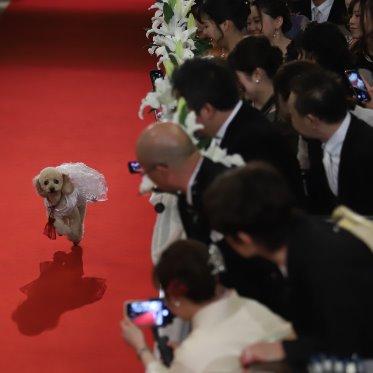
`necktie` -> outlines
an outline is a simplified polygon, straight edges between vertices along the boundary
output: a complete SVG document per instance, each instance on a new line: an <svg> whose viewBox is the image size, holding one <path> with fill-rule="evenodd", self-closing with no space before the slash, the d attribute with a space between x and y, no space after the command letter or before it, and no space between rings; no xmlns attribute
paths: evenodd
<svg viewBox="0 0 373 373"><path fill-rule="evenodd" d="M324 149L323 163L328 182L330 188L334 195L337 196L338 194L338 174L337 165L333 160L333 156Z"/></svg>
<svg viewBox="0 0 373 373"><path fill-rule="evenodd" d="M315 22L320 23L322 22L322 14L320 10L316 7L313 10L313 21L317 21Z"/></svg>

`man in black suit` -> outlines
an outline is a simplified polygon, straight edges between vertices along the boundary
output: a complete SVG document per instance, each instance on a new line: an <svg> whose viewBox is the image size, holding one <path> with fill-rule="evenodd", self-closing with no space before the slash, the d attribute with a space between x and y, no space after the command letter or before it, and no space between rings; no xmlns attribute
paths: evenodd
<svg viewBox="0 0 373 373"><path fill-rule="evenodd" d="M212 138L229 154L240 154L245 161L256 160L264 160L270 163L284 175L292 190L302 204L303 200L303 189L301 183L299 164L287 141L279 130L247 102L240 100L235 74L220 60L195 58L187 61L175 71L172 77L173 89L178 95L184 97L189 108L196 112L198 122L204 125L202 135Z"/></svg>
<svg viewBox="0 0 373 373"><path fill-rule="evenodd" d="M203 242L207 245L211 243L211 229L202 206L202 198L206 189L217 176L229 169L221 163L216 163L201 155L188 136L180 126L169 123L160 123L149 127L143 131L137 142L137 157L145 173L162 191L177 194L179 214L187 237ZM284 315L286 314L286 307L284 293L285 284L280 271L271 263L260 258L246 260L240 257L225 244L222 240L219 245L226 263L226 271L222 276L222 282L228 287L234 288L242 295L254 298L265 304L273 310Z"/></svg>
<svg viewBox="0 0 373 373"><path fill-rule="evenodd" d="M288 102L292 124L297 131L303 136L314 140L309 147L310 174L311 178L310 183L312 193L315 185L329 185L329 194L336 204L343 204L362 214L373 215L373 199L371 195L373 188L373 173L370 171L373 163L373 128L353 115L348 110L348 105L344 88L334 75L321 69L294 78L291 83L291 92Z"/></svg>
<svg viewBox="0 0 373 373"><path fill-rule="evenodd" d="M346 6L344 0L299 0L293 2L293 9L297 12L305 16L312 21L319 22L317 23L330 22L339 25L345 25L346 21L347 11Z"/></svg>
<svg viewBox="0 0 373 373"><path fill-rule="evenodd" d="M259 255L272 261L287 274L291 293L289 304L292 312L290 317L295 329L297 340L272 343L258 343L247 347L243 352L241 360L245 366L254 363L286 359L294 366L294 372L306 364L311 356L322 353L343 357L350 357L355 353L367 358L373 358L373 298L370 293L373 286L373 253L363 242L347 231L317 218L307 216L295 210L291 195L282 177L272 167L262 162L250 162L246 167L229 171L215 179L207 191L204 200L211 227L224 234L231 247L244 257Z"/></svg>
<svg viewBox="0 0 373 373"><path fill-rule="evenodd" d="M142 133L137 142L137 157L145 173L157 186L163 192L177 194L179 214L185 231L188 237L208 244L210 240L210 228L202 210L202 196L204 191L217 175L228 169L223 164L214 162L202 156L184 130L178 125L171 123L160 123L148 127Z"/></svg>

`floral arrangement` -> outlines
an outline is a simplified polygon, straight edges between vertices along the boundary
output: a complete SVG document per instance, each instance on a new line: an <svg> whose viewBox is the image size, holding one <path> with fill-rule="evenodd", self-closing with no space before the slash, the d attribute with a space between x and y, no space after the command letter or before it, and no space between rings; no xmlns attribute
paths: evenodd
<svg viewBox="0 0 373 373"><path fill-rule="evenodd" d="M157 68L163 67L165 76L154 81L154 90L148 93L141 103L138 116L143 119L144 110L149 107L160 112L159 121L171 121L181 125L195 144L199 146L202 154L216 162L220 162L228 166L240 166L244 164L242 157L238 155L228 156L226 152L217 145L214 140L207 145L195 136L196 131L202 129L203 125L197 123L196 115L193 111L189 111L183 98L177 99L173 94L170 78L174 70L188 59L202 54L210 47L208 43L201 40L197 37L197 31L196 22L191 11L196 0L158 0L148 9L156 11L151 21L152 25L145 35L153 40L148 50L151 55L155 55L158 59ZM149 179L145 176L140 186L140 192L145 193L151 190L153 185Z"/></svg>

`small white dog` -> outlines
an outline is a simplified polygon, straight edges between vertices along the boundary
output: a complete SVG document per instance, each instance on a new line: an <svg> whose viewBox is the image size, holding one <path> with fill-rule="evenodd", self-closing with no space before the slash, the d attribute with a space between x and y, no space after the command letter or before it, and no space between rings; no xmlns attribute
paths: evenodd
<svg viewBox="0 0 373 373"><path fill-rule="evenodd" d="M45 198L45 204L48 211L48 222L43 233L52 239L56 239L56 230L59 235L64 235L77 246L83 237L84 227L84 221L87 202L94 202L106 200L107 187L104 176L95 170L82 163L69 163L54 167L48 167L42 170L39 175L34 178L33 182L39 195Z"/></svg>

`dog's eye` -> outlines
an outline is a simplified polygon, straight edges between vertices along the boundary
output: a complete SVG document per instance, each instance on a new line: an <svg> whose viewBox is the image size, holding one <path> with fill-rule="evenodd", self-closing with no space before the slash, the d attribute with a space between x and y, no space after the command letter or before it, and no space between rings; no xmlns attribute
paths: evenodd
<svg viewBox="0 0 373 373"><path fill-rule="evenodd" d="M45 182L44 180L44 185L48 185L49 183L49 181L47 179Z"/></svg>
<svg viewBox="0 0 373 373"><path fill-rule="evenodd" d="M59 184L59 180L55 179L54 178L54 183L57 184Z"/></svg>

